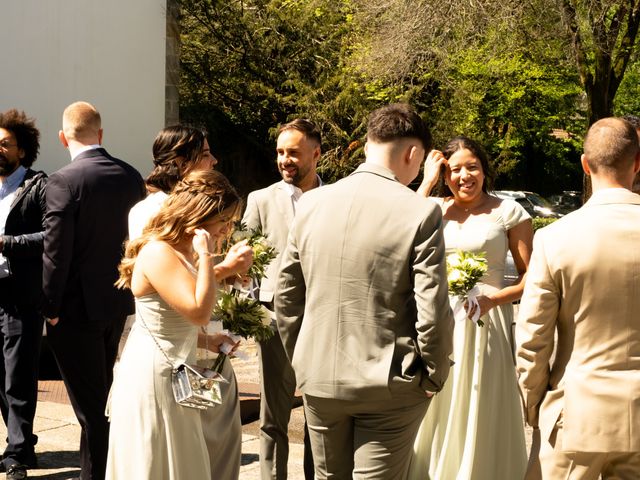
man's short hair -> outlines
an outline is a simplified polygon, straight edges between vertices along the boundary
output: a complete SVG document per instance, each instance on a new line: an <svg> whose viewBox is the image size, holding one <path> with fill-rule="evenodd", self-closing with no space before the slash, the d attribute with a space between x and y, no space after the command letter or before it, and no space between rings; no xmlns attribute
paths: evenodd
<svg viewBox="0 0 640 480"><path fill-rule="evenodd" d="M421 141L426 151L432 149L432 139L430 130L414 108L407 104L398 103L388 105L380 108L372 112L369 117L367 128L367 138L371 141L379 143L384 143L405 138L414 138Z"/></svg>
<svg viewBox="0 0 640 480"><path fill-rule="evenodd" d="M639 150L638 136L635 128L627 121L621 118L608 117L597 121L589 129L584 141L584 153L589 167L593 173L602 173L612 175L622 173L632 165Z"/></svg>
<svg viewBox="0 0 640 480"><path fill-rule="evenodd" d="M97 136L101 128L101 116L95 107L87 102L80 101L71 104L64 110L63 117L63 131L67 139L71 139L79 141L87 140L91 140Z"/></svg>
<svg viewBox="0 0 640 480"><path fill-rule="evenodd" d="M623 115L621 118L625 120L631 124L636 130L640 130L640 117L633 115L628 115Z"/></svg>
<svg viewBox="0 0 640 480"><path fill-rule="evenodd" d="M309 139L316 141L320 146L322 142L321 130L316 123L309 119L303 118L298 118L280 126L277 131L278 135L287 130L296 130L304 134Z"/></svg>
<svg viewBox="0 0 640 480"><path fill-rule="evenodd" d="M0 113L0 127L10 132L15 136L18 147L24 151L24 157L20 159L20 164L28 169L35 161L39 152L39 139L40 135L39 131L35 126L35 119L27 117L24 111L19 111L15 109L10 109L3 113Z"/></svg>

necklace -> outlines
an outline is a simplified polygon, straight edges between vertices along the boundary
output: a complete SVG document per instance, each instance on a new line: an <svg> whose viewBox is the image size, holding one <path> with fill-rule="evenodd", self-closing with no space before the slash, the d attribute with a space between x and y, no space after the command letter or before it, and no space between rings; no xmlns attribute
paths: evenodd
<svg viewBox="0 0 640 480"><path fill-rule="evenodd" d="M463 205L456 204L455 199L454 201L454 205L455 205L466 213L476 210L483 206L486 203L487 199L485 195L483 195L483 196L480 201L480 202L475 205L467 207L461 206Z"/></svg>

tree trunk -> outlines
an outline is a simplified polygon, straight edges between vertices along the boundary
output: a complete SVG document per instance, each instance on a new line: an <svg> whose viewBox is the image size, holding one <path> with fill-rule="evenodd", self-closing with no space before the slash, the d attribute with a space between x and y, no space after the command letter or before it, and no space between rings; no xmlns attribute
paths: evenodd
<svg viewBox="0 0 640 480"><path fill-rule="evenodd" d="M585 38L592 34L595 45L593 51L588 51L588 47L583 41L580 25L585 23L578 20L577 0L561 0L560 4L562 9L566 28L572 40L574 53L580 79L587 95L588 107L587 115L588 127L602 118L613 116L613 102L629 61L634 51L640 22L640 3L636 0L620 0L617 6L612 4L608 15L594 16L588 19L590 31ZM583 175L583 200L586 201L591 195L592 191L590 177ZM610 19L610 23L604 23L605 18Z"/></svg>

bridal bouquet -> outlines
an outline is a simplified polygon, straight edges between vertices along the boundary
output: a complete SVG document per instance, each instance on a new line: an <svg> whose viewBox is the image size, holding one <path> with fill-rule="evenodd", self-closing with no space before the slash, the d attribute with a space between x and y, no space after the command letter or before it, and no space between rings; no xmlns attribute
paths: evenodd
<svg viewBox="0 0 640 480"><path fill-rule="evenodd" d="M455 319L461 321L468 317L466 307L474 312L470 319L479 326L485 325L480 319L480 310L478 302L476 298L480 292L476 284L487 271L487 262L484 253L474 253L458 250L457 252L447 256L446 261L449 292L458 297L453 311Z"/></svg>
<svg viewBox="0 0 640 480"><path fill-rule="evenodd" d="M248 272L248 276L257 282L264 277L266 268L272 260L276 257L277 253L276 249L271 245L263 234L260 228L247 229L245 224L241 222L236 222L235 229L230 238L230 242L227 241L226 250L232 245L243 240L247 240L248 245L252 247L254 256L252 265Z"/></svg>
<svg viewBox="0 0 640 480"><path fill-rule="evenodd" d="M246 290L237 282L234 286L226 288L220 292L213 314L214 318L221 321L224 329L232 333L232 339L237 336L247 339L253 338L257 341L265 341L272 337L274 333L271 327L271 318L269 312L257 299L253 297L250 290ZM247 229L245 225L237 222L236 229L224 249L228 249L232 244L246 239L248 244L253 250L253 262L248 272L248 276L257 284L265 275L265 271L268 265L277 255L276 249L270 244L259 229ZM226 358L231 351L231 347L225 344L214 365L213 369L220 372Z"/></svg>

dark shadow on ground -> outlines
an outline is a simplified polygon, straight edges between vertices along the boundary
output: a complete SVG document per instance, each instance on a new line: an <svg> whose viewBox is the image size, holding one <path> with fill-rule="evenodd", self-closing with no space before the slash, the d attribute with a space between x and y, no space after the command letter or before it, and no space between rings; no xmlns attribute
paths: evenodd
<svg viewBox="0 0 640 480"><path fill-rule="evenodd" d="M240 400L240 407L241 421L243 425L251 423L255 421L259 418L260 402L259 395L243 395Z"/></svg>
<svg viewBox="0 0 640 480"><path fill-rule="evenodd" d="M248 453L243 453L241 457L241 465L246 465L259 461L259 456L258 454Z"/></svg>
<svg viewBox="0 0 640 480"><path fill-rule="evenodd" d="M40 469L73 468L71 467L79 468L79 451L46 451L48 452L37 453L39 470Z"/></svg>
<svg viewBox="0 0 640 480"><path fill-rule="evenodd" d="M29 478L37 478L45 480L64 480L77 479L80 474L80 469L75 470L69 470L64 472L60 472L48 474L41 476L33 476L33 471L29 470Z"/></svg>

